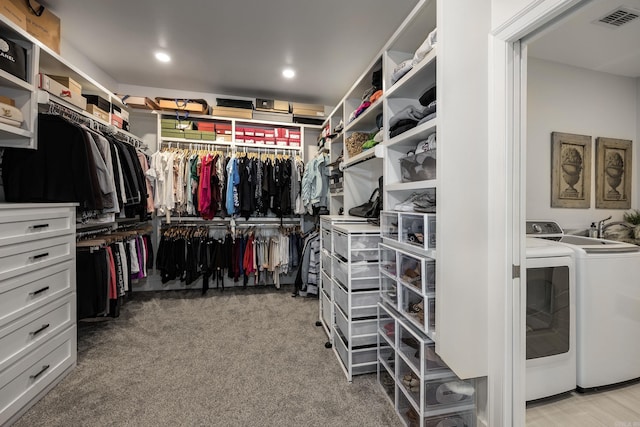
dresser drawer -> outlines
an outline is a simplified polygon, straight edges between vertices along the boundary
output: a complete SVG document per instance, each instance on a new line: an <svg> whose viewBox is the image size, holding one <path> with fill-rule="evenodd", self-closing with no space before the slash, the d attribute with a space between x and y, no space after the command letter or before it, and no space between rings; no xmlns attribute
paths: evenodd
<svg viewBox="0 0 640 427"><path fill-rule="evenodd" d="M75 257L75 241L72 236L66 236L10 245L0 247L0 280L4 280L10 277L36 270Z"/></svg>
<svg viewBox="0 0 640 427"><path fill-rule="evenodd" d="M0 283L0 325L4 325L15 320L30 311L35 310L75 289L75 264L70 260L11 279Z"/></svg>
<svg viewBox="0 0 640 427"><path fill-rule="evenodd" d="M9 367L0 374L0 425L4 424L17 412L31 401L63 372L75 364L77 347L76 336L76 327L73 326L45 343L40 347Z"/></svg>
<svg viewBox="0 0 640 427"><path fill-rule="evenodd" d="M74 233L75 227L75 219L73 210L68 208L44 208L24 209L5 209L0 216L0 245L4 245L23 242L33 240L55 237L61 235Z"/></svg>
<svg viewBox="0 0 640 427"><path fill-rule="evenodd" d="M76 306L75 293L71 293L26 315L12 323L0 329L0 371L55 335L68 327L75 322L76 312Z"/></svg>

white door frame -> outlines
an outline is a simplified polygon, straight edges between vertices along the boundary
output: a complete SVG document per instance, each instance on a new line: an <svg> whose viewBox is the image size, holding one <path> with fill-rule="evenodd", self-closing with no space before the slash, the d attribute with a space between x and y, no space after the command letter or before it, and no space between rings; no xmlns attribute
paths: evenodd
<svg viewBox="0 0 640 427"><path fill-rule="evenodd" d="M490 63L489 148L488 152L489 172L489 204L492 208L489 224L489 304L489 361L488 402L487 424L493 427L525 426L525 360L526 356L524 323L525 315L524 301L526 293L521 285L526 279L525 225L526 199L526 46L521 46L520 40L538 30L571 8L588 0L536 0L504 24L494 29L490 36Z"/></svg>

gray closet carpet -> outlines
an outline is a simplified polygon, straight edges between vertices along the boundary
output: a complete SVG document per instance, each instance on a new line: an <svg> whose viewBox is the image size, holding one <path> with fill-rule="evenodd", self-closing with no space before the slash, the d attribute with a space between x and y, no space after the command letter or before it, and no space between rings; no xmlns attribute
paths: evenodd
<svg viewBox="0 0 640 427"><path fill-rule="evenodd" d="M124 307L119 319L79 325L78 367L17 422L16 426L348 426L401 426L400 421L376 382L375 375L355 377L352 384L348 383L332 350L324 347L326 337L321 327L314 326L318 316L318 299L291 297L292 286L285 286L279 291L272 288L243 290L210 291L203 298L198 291L171 291L136 294Z"/></svg>

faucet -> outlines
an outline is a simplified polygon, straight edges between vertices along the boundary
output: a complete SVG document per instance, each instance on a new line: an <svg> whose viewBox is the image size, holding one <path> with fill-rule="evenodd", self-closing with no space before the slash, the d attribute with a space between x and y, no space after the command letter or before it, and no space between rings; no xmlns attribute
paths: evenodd
<svg viewBox="0 0 640 427"><path fill-rule="evenodd" d="M597 232L597 237L599 238L603 238L604 236L604 223L612 218L612 216L610 216L602 220L598 221Z"/></svg>

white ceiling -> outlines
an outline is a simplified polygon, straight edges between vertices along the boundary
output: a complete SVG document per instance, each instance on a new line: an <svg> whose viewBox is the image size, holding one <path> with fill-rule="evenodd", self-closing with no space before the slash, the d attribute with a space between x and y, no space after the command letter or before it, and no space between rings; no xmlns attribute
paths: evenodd
<svg viewBox="0 0 640 427"><path fill-rule="evenodd" d="M46 3L61 18L62 36L65 40L119 83L164 88L249 97L272 97L278 99L334 105L341 99L413 8L418 0L184 0L51 0ZM170 64L160 64L153 57L154 50L167 49L173 59ZM280 73L286 64L292 66L298 74L294 80L285 80Z"/></svg>
<svg viewBox="0 0 640 427"><path fill-rule="evenodd" d="M602 72L629 77L640 77L640 17L618 28L610 28L593 22L619 7L624 6L634 9L640 14L640 0L594 0L585 4L578 10L571 12L567 18L560 20L549 28L532 38L528 48L529 55L538 58Z"/></svg>

